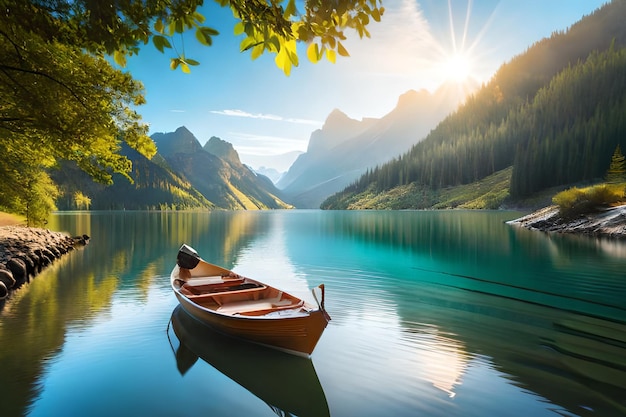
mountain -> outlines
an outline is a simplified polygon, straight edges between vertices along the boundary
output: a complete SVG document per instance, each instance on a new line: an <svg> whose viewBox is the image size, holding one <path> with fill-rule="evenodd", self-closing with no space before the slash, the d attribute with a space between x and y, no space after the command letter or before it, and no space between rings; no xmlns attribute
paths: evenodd
<svg viewBox="0 0 626 417"><path fill-rule="evenodd" d="M212 137L203 148L193 134L186 127L180 127L174 132L153 134L152 138L157 145L157 149L174 171L179 172L203 195L218 207L226 209L268 209L285 208L290 207L278 197L279 191L268 178L257 174L240 162L239 157L230 144L218 138Z"/></svg>
<svg viewBox="0 0 626 417"><path fill-rule="evenodd" d="M233 164L241 164L238 154L230 143L223 140L217 137L213 136L206 143L203 148L206 151L216 156L225 161L229 162Z"/></svg>
<svg viewBox="0 0 626 417"><path fill-rule="evenodd" d="M366 119L359 121L351 119L339 110L334 110L328 117L322 128L312 133L306 153L299 156L289 170L276 184L283 192L286 199L299 208L317 208L324 199L356 180L369 169L388 161L406 151L425 136L433 127L459 104L460 100L455 87L447 85L432 94L425 90L419 92L411 90L400 97L396 107L381 119Z"/></svg>
<svg viewBox="0 0 626 417"><path fill-rule="evenodd" d="M269 168L262 166L254 170L255 172L261 175L263 175L267 177L275 184L280 180L284 173L279 172L275 169L273 168Z"/></svg>
<svg viewBox="0 0 626 417"><path fill-rule="evenodd" d="M60 195L56 200L57 207L61 210L86 209L99 210L118 210L122 209L135 210L174 209L212 209L216 207L200 193L185 179L170 168L165 160L158 153L150 160L126 145L122 145L121 153L127 157L133 163L133 169L130 175L133 179L133 184L117 173L113 178L114 183L110 186L94 182L90 176L77 167L75 163L66 162L56 169L50 171L51 177L59 187ZM91 202L81 201L80 196L86 196Z"/></svg>
<svg viewBox="0 0 626 417"><path fill-rule="evenodd" d="M124 144L120 152L132 162L133 169L130 175L132 183L119 174L114 175L114 183L109 186L96 183L73 163L65 162L57 169L51 169L50 174L60 190L57 206L60 210L82 209L105 210L212 209L270 209L291 207L278 197L279 191L267 177L255 173L240 162L238 154L229 143L215 137L211 138L203 148L193 134L183 126L169 133L155 133L152 137L158 148L157 154L150 160Z"/></svg>
<svg viewBox="0 0 626 417"><path fill-rule="evenodd" d="M626 1L614 0L583 19L564 32L555 32L551 37L537 42L526 51L501 67L491 80L467 100L457 111L446 118L424 139L398 158L368 172L348 187L326 200L322 206L333 209L368 206L362 203L375 194L379 201L394 200L395 208L424 208L426 200L446 188L472 183L512 168L509 191L512 198L521 199L550 187L601 180L616 146L626 147L626 99L626 24ZM398 198L401 194L404 202L399 206Z"/></svg>
<svg viewBox="0 0 626 417"><path fill-rule="evenodd" d="M254 170L258 172L262 171L262 168L275 171L282 174L288 170L300 154L304 153L301 151L291 151L285 153L274 155L261 155L241 154L240 157L245 164L251 166Z"/></svg>

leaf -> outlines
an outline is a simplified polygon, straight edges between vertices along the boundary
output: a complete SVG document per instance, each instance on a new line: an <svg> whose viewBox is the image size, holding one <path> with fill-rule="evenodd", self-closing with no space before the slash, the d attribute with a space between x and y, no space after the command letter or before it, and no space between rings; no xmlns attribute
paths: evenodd
<svg viewBox="0 0 626 417"><path fill-rule="evenodd" d="M274 52L278 52L281 48L280 41L278 37L274 35L275 36L270 37L269 41L267 42L266 43L266 49L267 49Z"/></svg>
<svg viewBox="0 0 626 417"><path fill-rule="evenodd" d="M170 66L171 70L176 70L179 65L181 62L182 61L178 58L171 58Z"/></svg>
<svg viewBox="0 0 626 417"><path fill-rule="evenodd" d="M115 63L123 67L127 66L126 65L126 55L124 52L117 50L115 52L114 50L113 56Z"/></svg>
<svg viewBox="0 0 626 417"><path fill-rule="evenodd" d="M244 33L244 26L243 22L239 21L234 27L234 35L237 36L238 36Z"/></svg>
<svg viewBox="0 0 626 417"><path fill-rule="evenodd" d="M348 51L347 50L341 43L342 42L338 42L337 45L337 51L341 57L342 56L344 57L348 57L350 56Z"/></svg>
<svg viewBox="0 0 626 417"><path fill-rule="evenodd" d="M289 76L291 71L291 62L288 56L287 52L285 48L282 48L276 56L275 61L276 65L281 69L282 69L286 76Z"/></svg>
<svg viewBox="0 0 626 417"><path fill-rule="evenodd" d="M189 67L185 62L181 62L180 66L182 71L185 73L190 73L191 71Z"/></svg>
<svg viewBox="0 0 626 417"><path fill-rule="evenodd" d="M327 49L326 52L326 56L328 60L329 61L334 64L335 62L336 64L336 51L332 49Z"/></svg>
<svg viewBox="0 0 626 417"><path fill-rule="evenodd" d="M295 1L293 0L289 0L289 1L285 10L283 14L283 17L288 20L291 16L295 16L297 11L296 8Z"/></svg>
<svg viewBox="0 0 626 417"><path fill-rule="evenodd" d="M174 21L172 21L168 23L167 28L167 33L165 33L169 36L171 36L175 33L175 29L176 25Z"/></svg>
<svg viewBox="0 0 626 417"><path fill-rule="evenodd" d="M371 13L372 18L377 22L379 22L381 21L381 17L380 13L378 9L373 9Z"/></svg>
<svg viewBox="0 0 626 417"><path fill-rule="evenodd" d="M206 20L205 16L200 13L196 11L193 14L193 18L197 23L202 24Z"/></svg>
<svg viewBox="0 0 626 417"><path fill-rule="evenodd" d="M159 33L163 33L165 28L164 24L163 19L157 19L154 25L154 29Z"/></svg>
<svg viewBox="0 0 626 417"><path fill-rule="evenodd" d="M219 35L219 31L210 27L205 27L207 26L203 27L202 26L202 30L206 32L207 33L212 36L216 36Z"/></svg>
<svg viewBox="0 0 626 417"><path fill-rule="evenodd" d="M313 42L308 46L307 51L307 56L310 62L315 63L319 62L320 56L319 58L320 53L318 44Z"/></svg>
<svg viewBox="0 0 626 417"><path fill-rule="evenodd" d="M261 56L264 50L264 46L261 44L259 44L252 48L251 56L252 60L256 60L257 58Z"/></svg>
<svg viewBox="0 0 626 417"><path fill-rule="evenodd" d="M184 23L182 19L179 19L174 22L174 29L176 33L183 33L184 29Z"/></svg>
<svg viewBox="0 0 626 417"><path fill-rule="evenodd" d="M187 58L183 61L189 65L196 66L198 66L200 63L198 61L191 59Z"/></svg>
<svg viewBox="0 0 626 417"><path fill-rule="evenodd" d="M212 44L212 36L215 35L219 34L219 32L211 28L207 27L199 27L196 31L195 35L197 40L203 45L207 46L211 46Z"/></svg>
<svg viewBox="0 0 626 417"><path fill-rule="evenodd" d="M171 45L169 41L166 37L159 35L154 35L152 39L155 46L161 53L164 53L164 48L166 47L171 49Z"/></svg>
<svg viewBox="0 0 626 417"><path fill-rule="evenodd" d="M286 41L282 50L286 50L287 55L290 61L294 66L298 66L299 64L299 59L297 53L297 45L295 39L291 39L293 40Z"/></svg>
<svg viewBox="0 0 626 417"><path fill-rule="evenodd" d="M249 22L246 22L244 26L244 30L247 35L250 36L254 36L254 34L255 30L253 25Z"/></svg>
<svg viewBox="0 0 626 417"><path fill-rule="evenodd" d="M240 51L243 52L248 50L259 44L259 42L253 37L246 37L240 44Z"/></svg>

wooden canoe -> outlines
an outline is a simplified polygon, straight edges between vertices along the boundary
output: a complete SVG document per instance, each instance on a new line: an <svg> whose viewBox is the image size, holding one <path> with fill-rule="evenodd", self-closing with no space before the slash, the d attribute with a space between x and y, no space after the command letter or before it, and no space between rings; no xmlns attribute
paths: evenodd
<svg viewBox="0 0 626 417"><path fill-rule="evenodd" d="M318 287L321 291L321 300L316 307L299 298L273 287L252 279L238 275L232 271L203 261L194 249L184 244L179 250L176 264L171 274L171 286L182 308L198 320L225 334L306 357L312 353L330 318L324 307L324 289L323 284Z"/></svg>

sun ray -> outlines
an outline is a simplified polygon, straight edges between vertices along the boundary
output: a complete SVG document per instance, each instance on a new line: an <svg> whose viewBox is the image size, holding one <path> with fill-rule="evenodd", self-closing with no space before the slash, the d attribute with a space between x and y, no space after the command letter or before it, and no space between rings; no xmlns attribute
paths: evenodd
<svg viewBox="0 0 626 417"><path fill-rule="evenodd" d="M461 50L465 50L465 46L467 38L468 33L471 14L472 6L473 3L472 0L469 0L468 3L466 11L466 15L464 24L464 28L461 47Z"/></svg>
<svg viewBox="0 0 626 417"><path fill-rule="evenodd" d="M450 32L452 44L453 52L457 50L456 44L456 40L455 27L453 15L452 8L451 0L448 0L448 12L449 22Z"/></svg>

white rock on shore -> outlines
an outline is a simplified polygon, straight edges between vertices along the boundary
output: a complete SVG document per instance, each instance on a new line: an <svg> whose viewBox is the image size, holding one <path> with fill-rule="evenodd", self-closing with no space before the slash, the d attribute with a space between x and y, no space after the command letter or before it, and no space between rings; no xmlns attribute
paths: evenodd
<svg viewBox="0 0 626 417"><path fill-rule="evenodd" d="M573 219L564 219L559 214L559 210L557 206L552 206L544 208L528 215L509 222L507 223L531 229L549 232L569 233L618 238L626 238L626 205L619 206L608 208L596 213L585 214Z"/></svg>

